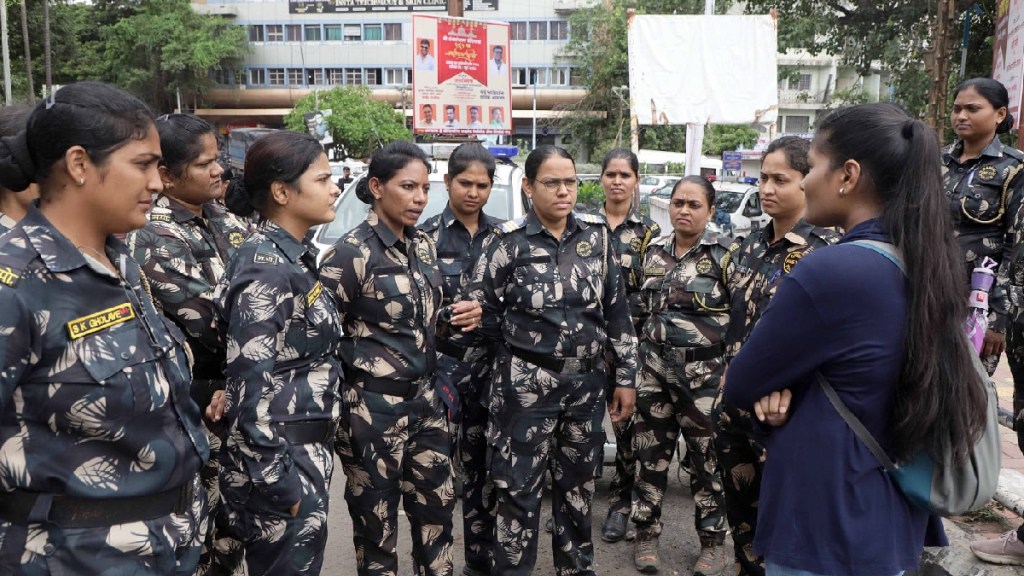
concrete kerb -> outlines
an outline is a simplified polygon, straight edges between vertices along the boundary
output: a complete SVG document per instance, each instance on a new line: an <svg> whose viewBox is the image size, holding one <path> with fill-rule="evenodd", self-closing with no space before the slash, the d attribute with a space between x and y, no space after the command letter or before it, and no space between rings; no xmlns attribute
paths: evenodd
<svg viewBox="0 0 1024 576"><path fill-rule="evenodd" d="M943 520L944 526L949 542L949 547L929 547L925 549L921 557L920 569L913 572L907 572L907 576L1021 576L1024 570L1019 567L992 564L983 562L977 558L969 548L970 544L976 537L967 533L950 520Z"/></svg>

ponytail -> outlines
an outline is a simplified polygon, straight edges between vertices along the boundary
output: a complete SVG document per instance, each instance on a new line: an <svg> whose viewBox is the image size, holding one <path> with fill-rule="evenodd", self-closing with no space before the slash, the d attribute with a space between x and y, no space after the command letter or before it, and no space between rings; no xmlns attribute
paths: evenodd
<svg viewBox="0 0 1024 576"><path fill-rule="evenodd" d="M987 398L983 382L975 370L963 323L967 313L967 292L962 257L954 235L943 186L938 141L935 132L890 102L854 106L836 111L820 124L814 145L828 154L834 167L850 159L856 160L883 202L882 223L905 260L908 284L907 350L891 416L892 453L896 461L905 461L921 449L928 449L935 458L942 454L944 444L952 447L958 462L964 461L983 431Z"/></svg>

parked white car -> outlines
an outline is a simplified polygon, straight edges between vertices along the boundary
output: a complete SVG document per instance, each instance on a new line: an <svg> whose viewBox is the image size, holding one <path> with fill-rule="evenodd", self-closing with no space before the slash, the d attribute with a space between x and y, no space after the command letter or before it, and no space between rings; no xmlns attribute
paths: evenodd
<svg viewBox="0 0 1024 576"><path fill-rule="evenodd" d="M677 175L673 176L666 175L662 176L654 175L645 175L640 178L638 187L640 198L644 200L652 191L679 180L680 176Z"/></svg>
<svg viewBox="0 0 1024 576"><path fill-rule="evenodd" d="M724 182L715 182L714 186L716 190L716 211L721 211L729 214L731 222L731 229L724 229L725 233L738 240L744 238L766 226L772 218L762 210L758 191L758 187L748 184ZM708 224L717 230L722 231L718 225L714 223Z"/></svg>

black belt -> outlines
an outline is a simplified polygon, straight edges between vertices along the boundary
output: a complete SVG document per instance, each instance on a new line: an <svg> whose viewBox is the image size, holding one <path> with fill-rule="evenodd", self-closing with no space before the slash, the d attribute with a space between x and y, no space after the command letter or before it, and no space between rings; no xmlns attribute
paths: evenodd
<svg viewBox="0 0 1024 576"><path fill-rule="evenodd" d="M367 391L375 393L395 396L399 396L409 399L416 395L420 387L421 381L425 379L426 377L410 381L375 377L360 371L353 379L353 383Z"/></svg>
<svg viewBox="0 0 1024 576"><path fill-rule="evenodd" d="M304 421L287 422L281 423L284 438L291 444L310 444L331 442L337 429L337 426L334 420L308 420Z"/></svg>
<svg viewBox="0 0 1024 576"><path fill-rule="evenodd" d="M444 340L438 339L435 343L437 351L443 354L459 360L463 362L472 362L483 358L486 354L486 350L481 347L468 347L456 345Z"/></svg>
<svg viewBox="0 0 1024 576"><path fill-rule="evenodd" d="M189 511L194 499L193 483L189 482L184 485L155 494L120 498L96 499L75 497L62 494L40 493L17 489L11 492L0 492L0 519L19 525L50 522L65 528L93 528L154 519L172 514L181 514Z"/></svg>
<svg viewBox="0 0 1024 576"><path fill-rule="evenodd" d="M508 346L512 355L542 368L562 374L581 374L590 372L600 362L604 362L604 357L600 355L588 358L576 357L568 357L558 358L532 352L513 346Z"/></svg>
<svg viewBox="0 0 1024 576"><path fill-rule="evenodd" d="M656 343L648 341L649 346L660 355L664 357L668 352L677 352L682 355L685 362L692 362L709 360L723 356L724 351L724 346L721 342L716 344L703 347L680 347L669 344Z"/></svg>

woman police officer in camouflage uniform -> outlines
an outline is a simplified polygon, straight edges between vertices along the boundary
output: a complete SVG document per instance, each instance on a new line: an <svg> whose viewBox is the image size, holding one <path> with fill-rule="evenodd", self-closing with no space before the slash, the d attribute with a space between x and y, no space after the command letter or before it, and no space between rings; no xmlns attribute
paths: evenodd
<svg viewBox="0 0 1024 576"><path fill-rule="evenodd" d="M552 470L554 518L553 549L556 572L594 575L590 509L603 434L606 376L605 350L612 349L616 388L609 408L613 422L623 422L633 414L636 374L636 346L622 275L605 223L601 217L572 213L578 185L573 159L564 149L541 145L526 160L523 188L534 204L526 217L499 226L474 274L471 295L483 304L482 336L500 344L490 398L488 441L492 448L489 470L496 488L496 544L492 575L530 574L535 564L543 477L546 469Z"/></svg>
<svg viewBox="0 0 1024 576"><path fill-rule="evenodd" d="M31 203L38 198L38 185L32 182L26 190L16 192L7 189L0 185L0 234L9 231L26 214ZM10 137L25 129L28 117L32 110L31 108L19 106L6 106L0 110L0 137Z"/></svg>
<svg viewBox="0 0 1024 576"><path fill-rule="evenodd" d="M446 576L452 573L452 518L455 501L448 420L444 402L434 388L436 351L434 331L442 296L435 244L425 232L413 228L426 205L431 167L422 151L412 143L397 140L375 153L355 192L362 201L371 205L367 220L343 236L324 259L322 273L326 289L336 297L345 331L340 350L346 377L339 452L347 477L346 498L353 523L353 538L357 553L357 571L360 576L393 575L398 571L397 530L400 500L411 525L414 571L421 576ZM480 314L478 305L452 315L453 327L476 327Z"/></svg>
<svg viewBox="0 0 1024 576"><path fill-rule="evenodd" d="M1007 112L1008 95L1005 87L998 81L986 78L972 78L955 87L951 122L958 139L943 153L944 183L957 239L965 255L964 282L966 286L972 269L980 265L986 256L1000 264L990 298L990 326L985 338L981 356L990 374L994 372L1006 344L1007 318L1010 306L1008 269L1014 233L1020 225L1018 213L1023 199L1024 177L1021 173L1024 153L1000 142L998 135L1009 131L1014 125L1014 118ZM1009 355L1011 367L1024 378L1024 362L1017 353Z"/></svg>
<svg viewBox="0 0 1024 576"><path fill-rule="evenodd" d="M619 259L634 329L639 333L640 301L640 286L642 282L643 259L650 241L661 234L660 226L632 206L633 196L639 181L639 160L630 150L616 149L607 153L603 161L600 181L605 194L605 202L599 212L611 229L611 243ZM601 530L602 540L615 543L624 537L630 512L633 482L636 471L636 460L632 450L633 428L632 419L612 425L616 441L615 473L609 488L609 511ZM608 384L609 400L615 388L614 374Z"/></svg>
<svg viewBox="0 0 1024 576"><path fill-rule="evenodd" d="M723 489L712 439L711 410L724 372L723 343L729 323L730 300L725 280L725 262L732 239L706 230L714 209L715 190L710 182L701 176L686 176L676 183L671 197L669 212L674 231L651 242L643 264L644 319L640 334L641 373L637 393L637 417L634 427L634 448L639 467L633 489L632 514L637 528L634 557L637 569L644 573L658 570L658 539L662 531L661 504L668 481L668 470L681 431L686 444L692 469L689 480L695 501L695 524L702 550L693 571L695 575L712 576L723 572L727 555L723 547L726 528Z"/></svg>
<svg viewBox="0 0 1024 576"><path fill-rule="evenodd" d="M319 574L327 537L328 490L333 470L333 440L340 409L341 368L335 354L341 334L336 306L318 279L315 249L302 240L312 226L332 221L338 192L322 145L310 135L280 130L258 139L247 152L243 180L233 182L227 198L233 210L243 215L259 210L262 225L239 246L230 261L215 297L220 329L226 346L225 385L227 438L222 447L220 485L234 535L243 542L246 574L253 575Z"/></svg>
<svg viewBox="0 0 1024 576"><path fill-rule="evenodd" d="M248 233L247 229L216 200L221 194L221 177L223 170L217 162L218 152L213 127L200 118L185 113L160 116L156 123L163 155L159 168L165 189L156 197L147 226L129 234L126 241L149 281L154 299L160 304L164 313L186 334L194 359L192 389L193 399L204 409L217 389L223 391L224 344L215 328L214 290L223 277L227 262ZM219 469L218 455L224 427L213 425L205 428L211 447L211 459L201 474L208 492L210 509L210 522L198 573L209 575L232 574L241 560L240 543L227 535L226 519L217 488ZM222 434L213 434L211 427Z"/></svg>
<svg viewBox="0 0 1024 576"><path fill-rule="evenodd" d="M484 395L489 383L493 358L488 347L467 339L471 334L453 329L446 320L440 318L437 325L438 375L457 390L458 407L453 419L457 424L454 458L463 477L462 492L463 533L465 556L464 576L487 576L490 572L490 559L494 538L493 488L487 480L485 427L488 421ZM419 227L429 234L437 247L438 267L443 277L443 304L453 316L479 306L477 302L463 298L464 289L481 255L483 245L499 222L483 212L493 184L496 162L491 153L477 141L460 144L449 157L445 179L449 201L442 213L427 220Z"/></svg>
<svg viewBox="0 0 1024 576"><path fill-rule="evenodd" d="M141 271L118 236L145 225L152 195L164 189L157 168L162 153L150 110L137 98L104 83L84 82L67 85L36 106L23 133L0 140L0 184L16 192L37 181L41 200L6 236L0 252L0 454L0 571L6 574L194 574L205 529L205 493L197 478L209 450L197 407L189 395L190 369L183 334L158 312L146 291Z"/></svg>

